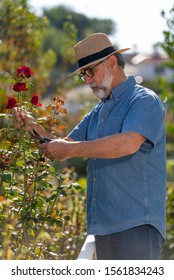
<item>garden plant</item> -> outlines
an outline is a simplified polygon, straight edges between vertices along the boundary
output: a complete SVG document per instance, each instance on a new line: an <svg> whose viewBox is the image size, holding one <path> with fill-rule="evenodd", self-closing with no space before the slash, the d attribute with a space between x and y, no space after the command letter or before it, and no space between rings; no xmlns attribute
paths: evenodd
<svg viewBox="0 0 174 280"><path fill-rule="evenodd" d="M9 96L5 105L4 112L0 114L0 118L6 118L5 127L0 130L3 135L3 144L0 149L0 259L71 259L76 257L78 244L81 246L80 240L84 236L80 236L81 227L84 227L83 219L84 205L84 196L80 187L76 181L75 172L69 168L65 168L60 175L53 166L40 152L34 140L30 136L27 131L27 127L21 125L15 121L13 114L14 106L18 110L26 110L51 133L58 135L65 126L60 125L60 115L67 114L63 98L54 97L52 104L46 104L44 110L37 94L30 94L33 90L32 78L33 72L28 66L21 66L17 71L15 78L8 81L10 83L13 93Z"/></svg>

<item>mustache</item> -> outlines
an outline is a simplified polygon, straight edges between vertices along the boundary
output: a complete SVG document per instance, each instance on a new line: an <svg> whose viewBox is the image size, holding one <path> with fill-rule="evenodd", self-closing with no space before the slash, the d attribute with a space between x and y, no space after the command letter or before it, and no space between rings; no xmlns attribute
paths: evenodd
<svg viewBox="0 0 174 280"><path fill-rule="evenodd" d="M91 89L95 87L99 87L98 86L96 83L92 83L89 85Z"/></svg>
<svg viewBox="0 0 174 280"><path fill-rule="evenodd" d="M106 88L104 86L100 86L96 83L92 83L89 85L92 90L95 88L95 89L102 90Z"/></svg>

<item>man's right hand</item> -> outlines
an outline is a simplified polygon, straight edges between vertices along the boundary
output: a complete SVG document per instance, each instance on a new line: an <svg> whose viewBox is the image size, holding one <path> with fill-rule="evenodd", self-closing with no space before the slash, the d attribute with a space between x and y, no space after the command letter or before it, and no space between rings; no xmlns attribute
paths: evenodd
<svg viewBox="0 0 174 280"><path fill-rule="evenodd" d="M20 108L13 108L13 115L16 121L15 124L16 122L15 126L20 129L22 129L28 132L30 135L35 141L38 144L40 140L36 135L34 132L34 131L40 135L44 140L44 141L48 142L48 138L49 140L49 141L54 138L53 135L52 135L45 130L27 111L19 109Z"/></svg>
<svg viewBox="0 0 174 280"><path fill-rule="evenodd" d="M37 123L35 119L27 112L21 109L15 107L14 109L13 107L13 115L16 121L15 127L16 126L18 128L25 129L23 130L29 131L27 132L33 131L38 124Z"/></svg>

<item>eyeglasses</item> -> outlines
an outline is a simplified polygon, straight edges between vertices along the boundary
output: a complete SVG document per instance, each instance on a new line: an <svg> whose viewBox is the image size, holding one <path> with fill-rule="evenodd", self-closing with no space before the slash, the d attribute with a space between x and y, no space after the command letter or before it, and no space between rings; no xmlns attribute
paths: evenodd
<svg viewBox="0 0 174 280"><path fill-rule="evenodd" d="M102 61L92 67L86 69L79 74L80 80L81 78L84 82L85 80L85 75L90 78L92 78L94 75L94 71L92 70L104 61L103 59Z"/></svg>

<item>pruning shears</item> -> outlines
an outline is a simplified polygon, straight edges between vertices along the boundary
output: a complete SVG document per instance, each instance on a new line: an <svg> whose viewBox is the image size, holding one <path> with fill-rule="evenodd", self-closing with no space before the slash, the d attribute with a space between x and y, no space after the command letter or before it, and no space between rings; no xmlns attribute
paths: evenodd
<svg viewBox="0 0 174 280"><path fill-rule="evenodd" d="M39 143L42 144L47 143L51 141L51 139L46 137L41 136L38 132L33 129L34 136L32 133L33 138L37 139L38 141L39 139Z"/></svg>

